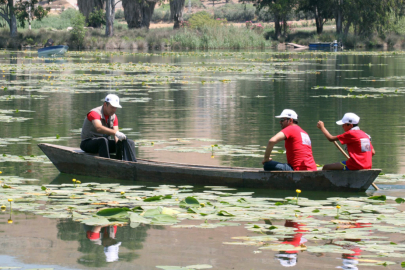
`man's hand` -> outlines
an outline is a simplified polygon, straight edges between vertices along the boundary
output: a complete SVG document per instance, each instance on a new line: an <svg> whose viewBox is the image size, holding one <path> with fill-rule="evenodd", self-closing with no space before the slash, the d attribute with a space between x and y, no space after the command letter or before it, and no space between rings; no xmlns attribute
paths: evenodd
<svg viewBox="0 0 405 270"><path fill-rule="evenodd" d="M119 131L118 130L115 134L115 135L118 139L119 140L121 141L126 139L126 135L123 133Z"/></svg>
<svg viewBox="0 0 405 270"><path fill-rule="evenodd" d="M272 158L268 158L270 159L263 159L262 163L264 166L264 162L265 163L272 160Z"/></svg>
<svg viewBox="0 0 405 270"><path fill-rule="evenodd" d="M318 121L317 126L318 129L323 129L324 127L324 122L322 121Z"/></svg>

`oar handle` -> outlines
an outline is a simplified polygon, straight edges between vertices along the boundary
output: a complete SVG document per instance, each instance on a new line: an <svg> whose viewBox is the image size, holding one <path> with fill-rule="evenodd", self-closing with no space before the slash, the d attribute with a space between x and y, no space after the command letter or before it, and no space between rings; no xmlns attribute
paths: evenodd
<svg viewBox="0 0 405 270"><path fill-rule="evenodd" d="M348 159L351 157L338 145L337 141L333 141L335 145L346 158ZM377 184L372 183L371 185L377 190L379 190L379 188L375 185Z"/></svg>
<svg viewBox="0 0 405 270"><path fill-rule="evenodd" d="M350 157L338 144L337 141L332 142L335 144L335 145L348 160Z"/></svg>

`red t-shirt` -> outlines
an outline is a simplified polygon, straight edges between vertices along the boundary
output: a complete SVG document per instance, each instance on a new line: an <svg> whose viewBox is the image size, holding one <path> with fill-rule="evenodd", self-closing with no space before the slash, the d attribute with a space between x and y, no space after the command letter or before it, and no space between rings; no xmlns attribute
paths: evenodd
<svg viewBox="0 0 405 270"><path fill-rule="evenodd" d="M100 239L100 233L101 231L102 233L103 228L98 232L93 232L90 230L86 232L86 234L87 238L91 240L95 240ZM117 230L117 226L113 226L114 230L114 235L110 236L111 238L115 238L115 237ZM108 237L108 228L104 228L104 233L103 231L104 237Z"/></svg>
<svg viewBox="0 0 405 270"><path fill-rule="evenodd" d="M304 237L303 239L303 233L307 231L308 230L304 230L300 227L304 224L302 224L288 220L287 219L284 226L287 227L293 227L297 229L297 230L294 231L294 234L292 238L285 238L283 242L280 244L289 244L295 246L293 247L297 247L299 246L307 241ZM297 253L298 251L293 250L288 251L287 249L286 253Z"/></svg>
<svg viewBox="0 0 405 270"><path fill-rule="evenodd" d="M307 133L297 125L292 125L283 129L282 131L286 137L285 144L287 160L288 164L292 167L294 171L300 170L315 171L317 170L316 164L313 157L312 152L311 141Z"/></svg>
<svg viewBox="0 0 405 270"><path fill-rule="evenodd" d="M350 158L346 161L346 165L349 170L353 170L370 169L372 168L372 151L373 147L371 143L368 135L364 132L360 130L350 130L337 136L341 144L346 144L347 148Z"/></svg>
<svg viewBox="0 0 405 270"><path fill-rule="evenodd" d="M93 111L92 111L87 114L87 118L90 122L96 119L97 120L101 120L101 117L97 112ZM114 121L113 126L118 126L118 118L116 115ZM104 115L105 119L108 119L109 118L108 115Z"/></svg>

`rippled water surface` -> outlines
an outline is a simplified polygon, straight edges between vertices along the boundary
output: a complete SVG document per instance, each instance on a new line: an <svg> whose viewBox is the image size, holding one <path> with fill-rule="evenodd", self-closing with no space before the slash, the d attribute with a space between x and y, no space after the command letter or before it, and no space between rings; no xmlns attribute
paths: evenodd
<svg viewBox="0 0 405 270"><path fill-rule="evenodd" d="M72 146L80 145L80 131L85 115L90 109L101 105L106 94L114 93L120 96L123 108L118 110L119 126L125 134L137 143L137 158L194 164L260 167L268 139L280 130L279 122L273 117L286 108L294 109L299 114L299 124L311 136L314 158L318 165L344 160L343 156L316 127L317 120L322 120L333 135L343 133L341 127L334 124L347 112L354 112L361 117L360 128L371 135L376 154L373 160L373 167L382 169L387 176L379 178L377 183L382 190L356 194L303 192L302 196L314 201L332 197L359 198L374 195L385 195L388 203L396 207L395 218L402 218L402 205L395 203L394 199L403 196L404 184L401 178L405 172L404 123L403 105L405 100L405 52L353 52L331 53L303 52L299 53L249 52L190 52L176 53L70 52L62 59L38 59L36 53L0 51L0 168L2 176L16 176L37 181L27 183L37 186L51 184L71 183L73 177L85 182L119 183L123 185L134 184L122 181L59 174L36 145L41 142ZM268 235L273 233L248 230L250 221L238 220L238 226L226 226L213 229L142 224L133 229L129 226L118 227L113 237L99 241L92 240L85 225L68 218L48 218L25 212L13 212L12 218L8 210L0 213L1 267L72 269L98 268L113 269L157 269L156 266L175 266L195 269L209 265L216 269L279 269L290 266L300 269L323 269L339 267L345 269L369 269L367 264L382 265L386 261L397 263L396 268L403 258L396 255L405 252L403 231L368 234L384 237L385 244L392 242L401 247L391 256L373 257L376 253L353 243L360 239L341 239L337 245L353 252L339 253L328 251L280 251L257 248L267 245L266 241L250 245L224 244L233 241L233 237ZM278 237L278 242L296 246L332 245L335 240L307 240L310 213L294 216L293 220L283 217L270 219L271 225L295 228L293 234ZM282 198L296 196L295 191L238 190L229 192L255 192L251 195L241 194L247 198ZM356 219L349 223L334 225L339 230L346 228L364 231L374 221ZM286 162L283 144L279 143L273 157L276 161ZM194 225L204 222L186 219L179 224ZM203 187L193 187L191 192L202 192L208 189ZM0 204L8 204L6 196L0 196ZM258 224L269 223L263 217ZM139 183L147 187L157 184ZM334 218L329 215L324 219L329 221Z"/></svg>

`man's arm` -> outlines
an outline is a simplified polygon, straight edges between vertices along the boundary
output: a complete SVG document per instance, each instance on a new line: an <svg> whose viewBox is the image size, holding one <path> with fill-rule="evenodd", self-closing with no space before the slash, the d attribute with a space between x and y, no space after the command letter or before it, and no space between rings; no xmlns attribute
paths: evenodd
<svg viewBox="0 0 405 270"><path fill-rule="evenodd" d="M119 131L119 130L118 126L113 126L113 131L114 129L115 133ZM117 143L119 139L115 136L114 135L115 143Z"/></svg>
<svg viewBox="0 0 405 270"><path fill-rule="evenodd" d="M328 140L332 142L338 140L338 137L336 136L331 135L328 131L324 126L324 123L321 121L320 120L317 124L317 126L323 133Z"/></svg>
<svg viewBox="0 0 405 270"><path fill-rule="evenodd" d="M264 160L263 158L262 164L263 164L271 160L270 155L273 149L274 145L280 141L285 140L286 138L285 134L283 132L279 132L269 140L265 153Z"/></svg>
<svg viewBox="0 0 405 270"><path fill-rule="evenodd" d="M95 119L91 121L93 125L96 129L98 133L109 135L113 136L118 130L118 126L113 129L108 128L103 126L101 122L101 120Z"/></svg>

